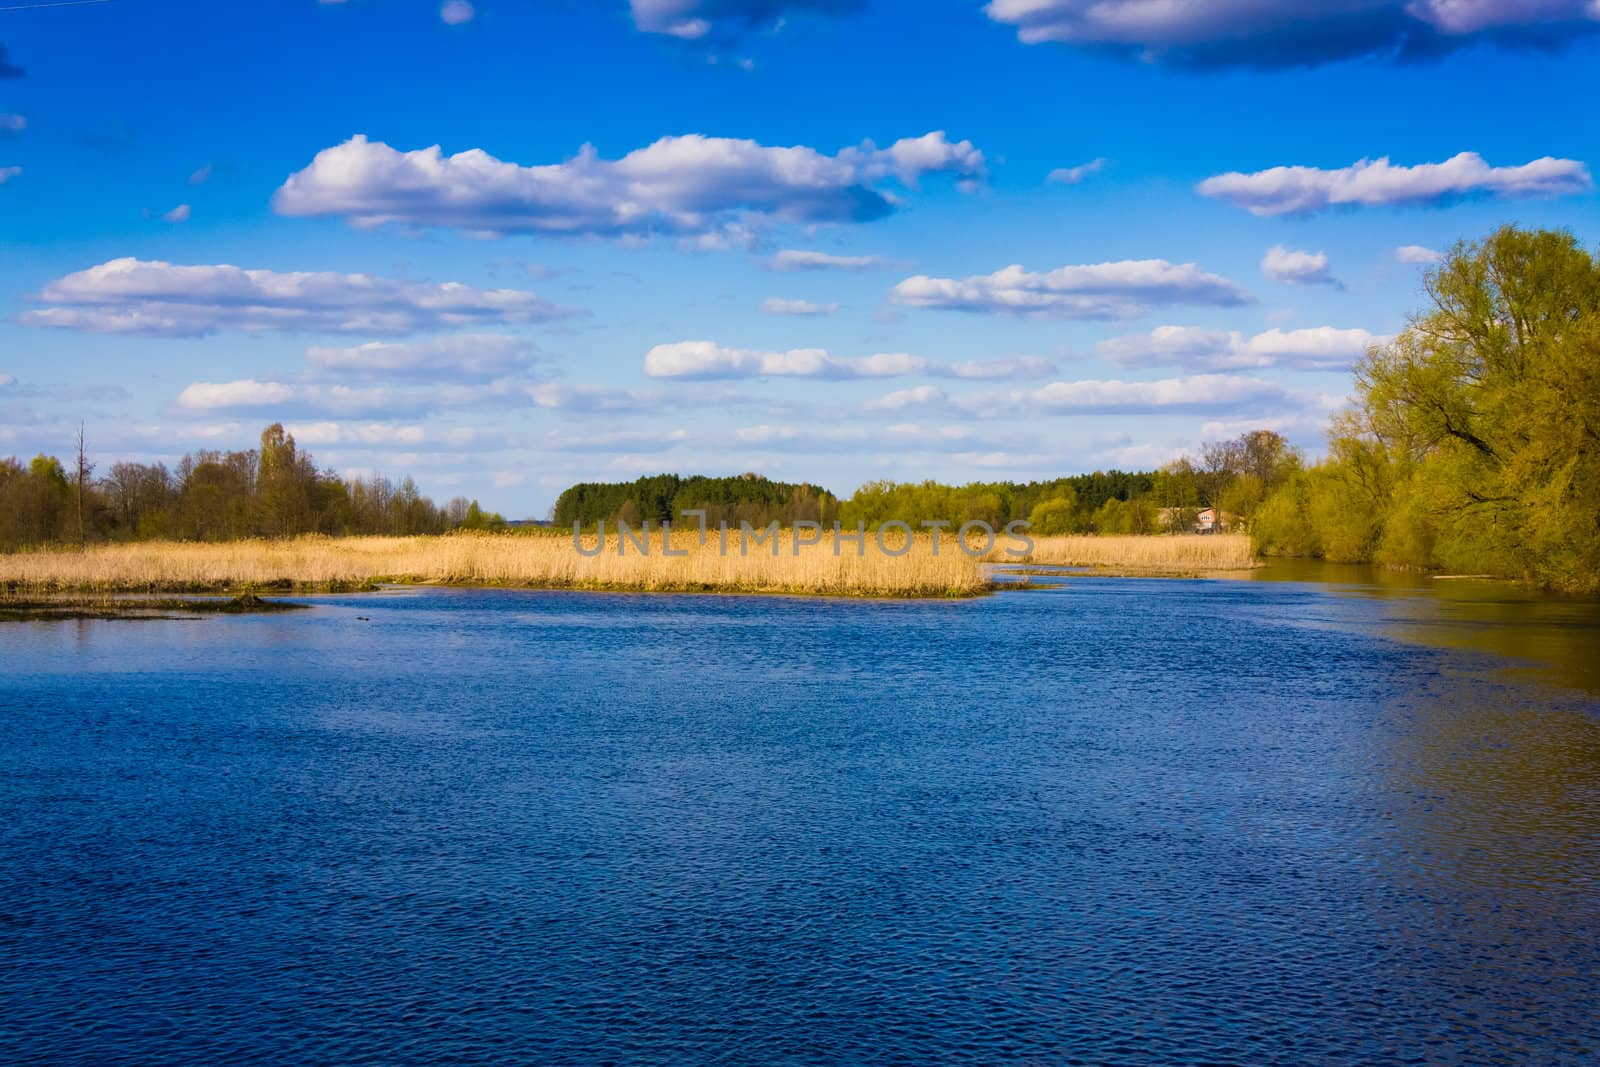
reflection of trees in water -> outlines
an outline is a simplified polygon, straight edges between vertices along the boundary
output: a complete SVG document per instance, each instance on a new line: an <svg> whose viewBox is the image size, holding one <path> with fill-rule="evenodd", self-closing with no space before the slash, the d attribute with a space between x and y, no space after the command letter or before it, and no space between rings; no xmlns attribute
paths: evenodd
<svg viewBox="0 0 1600 1067"><path fill-rule="evenodd" d="M1493 1042L1508 1054L1551 1038L1541 1018L1600 1017L1600 990L1594 980L1593 932L1600 915L1595 873L1600 865L1600 704L1584 694L1528 686L1497 672L1480 672L1477 660L1446 656L1435 670L1408 670L1398 674L1373 731L1379 770L1369 802L1377 835L1366 858L1375 876L1362 893L1385 962L1376 981L1402 991L1423 988L1431 991L1430 1023L1448 1047L1453 1037L1485 1038L1481 1020L1498 1017ZM1478 636L1460 641L1461 626L1417 627L1414 635L1449 636L1460 648L1484 645ZM1570 1033L1576 1056L1587 1036Z"/></svg>
<svg viewBox="0 0 1600 1067"><path fill-rule="evenodd" d="M1377 613L1362 612L1349 621L1362 632L1411 644L1484 653L1509 661L1499 666L1530 674L1535 680L1600 694L1600 603L1545 594L1503 582L1433 580L1425 576L1356 565L1329 564L1313 561L1275 561L1248 576L1261 581L1315 581L1324 592L1376 602Z"/></svg>

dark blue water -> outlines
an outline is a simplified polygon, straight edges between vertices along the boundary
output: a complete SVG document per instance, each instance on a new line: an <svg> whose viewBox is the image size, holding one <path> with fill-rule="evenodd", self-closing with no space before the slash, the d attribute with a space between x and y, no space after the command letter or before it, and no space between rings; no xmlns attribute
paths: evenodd
<svg viewBox="0 0 1600 1067"><path fill-rule="evenodd" d="M1600 622L1590 608L1502 597L1299 584L1090 581L966 602L891 603L445 590L328 601L298 615L4 625L0 643L0 1063L225 1063L1583 1063L1600 1053L1600 704L1583 665L1600 657Z"/></svg>

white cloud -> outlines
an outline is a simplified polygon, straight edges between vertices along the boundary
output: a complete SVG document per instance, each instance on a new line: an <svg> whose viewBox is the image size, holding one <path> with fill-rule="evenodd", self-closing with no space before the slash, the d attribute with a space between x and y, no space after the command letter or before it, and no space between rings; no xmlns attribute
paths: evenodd
<svg viewBox="0 0 1600 1067"><path fill-rule="evenodd" d="M1149 333L1108 339L1097 346L1100 355L1124 367L1174 367L1197 371L1211 371L1281 367L1311 370L1346 370L1373 345L1384 343L1388 338L1360 329L1315 328L1287 331L1275 328L1248 338L1238 332L1176 326L1161 326Z"/></svg>
<svg viewBox="0 0 1600 1067"><path fill-rule="evenodd" d="M1270 415L1247 418L1206 420L1201 426L1200 435L1203 440L1226 440L1257 430L1272 430L1291 438L1320 443L1326 432L1329 421L1327 412Z"/></svg>
<svg viewBox="0 0 1600 1067"><path fill-rule="evenodd" d="M178 224L186 222L190 219L192 212L190 204L180 204L162 215L163 220L169 223Z"/></svg>
<svg viewBox="0 0 1600 1067"><path fill-rule="evenodd" d="M1066 168L1058 168L1050 172L1047 178L1049 182L1060 184L1074 185L1079 184L1089 177L1103 170L1108 161L1104 158L1096 158L1090 162Z"/></svg>
<svg viewBox="0 0 1600 1067"><path fill-rule="evenodd" d="M631 11L636 28L644 32L673 36L682 40L698 40L720 32L765 25L780 24L787 11L807 11L821 13L836 13L860 7L864 0L630 0Z"/></svg>
<svg viewBox="0 0 1600 1067"><path fill-rule="evenodd" d="M418 447L430 443L430 436L422 425L386 423L343 423L330 421L311 423L291 423L284 426L300 446Z"/></svg>
<svg viewBox="0 0 1600 1067"><path fill-rule="evenodd" d="M180 406L191 409L212 410L285 404L300 398L304 388L281 383L244 379L223 383L194 383L184 389L178 399Z"/></svg>
<svg viewBox="0 0 1600 1067"><path fill-rule="evenodd" d="M1401 205L1434 205L1473 196L1512 198L1561 195L1586 191L1592 186L1589 170L1579 161L1544 157L1516 167L1492 167L1475 152L1463 152L1441 163L1397 167L1386 157L1375 160L1364 159L1349 167L1331 170L1302 166L1280 166L1253 173L1232 172L1208 178L1196 187L1202 195L1227 201L1258 216L1309 214L1337 207Z"/></svg>
<svg viewBox="0 0 1600 1067"><path fill-rule="evenodd" d="M1153 414L1198 411L1210 414L1297 403L1298 396L1273 383L1259 378L1225 374L1199 374L1148 381L1125 381L1114 379L1090 379L1051 382L1033 389L991 391L952 396L932 386L895 391L866 404L868 410L888 412L915 409L963 414L968 417L1012 420L1023 417L1068 414Z"/></svg>
<svg viewBox="0 0 1600 1067"><path fill-rule="evenodd" d="M1435 264L1440 262L1445 258L1443 253L1427 247L1416 245L1406 245L1398 247L1394 250L1394 257L1398 262L1412 264Z"/></svg>
<svg viewBox="0 0 1600 1067"><path fill-rule="evenodd" d="M15 376L8 374L0 374L0 388L12 386L16 384L17 380Z"/></svg>
<svg viewBox="0 0 1600 1067"><path fill-rule="evenodd" d="M368 376L421 377L437 380L490 380L522 372L530 365L536 347L522 338L495 334L466 334L399 343L371 342L352 347L330 347L314 346L306 350L307 362L319 371L331 373L351 373Z"/></svg>
<svg viewBox="0 0 1600 1067"><path fill-rule="evenodd" d="M969 142L950 142L940 130L880 149L869 141L829 157L809 147L767 147L754 141L693 135L663 138L618 160L603 160L591 146L564 163L522 167L475 149L445 157L438 146L405 152L360 136L319 152L310 165L291 176L273 196L274 210L289 217L340 216L359 228L392 224L454 228L484 236L523 234L641 238L662 234L690 238L740 233L759 222L834 223L870 221L893 213L899 198L880 187L891 178L909 187L929 173L951 173L968 180L984 176L984 155Z"/></svg>
<svg viewBox="0 0 1600 1067"><path fill-rule="evenodd" d="M567 452L618 452L633 453L663 451L687 443L690 439L689 432L680 429L670 431L634 430L597 433L576 433L550 432L541 439L543 447L552 451Z"/></svg>
<svg viewBox="0 0 1600 1067"><path fill-rule="evenodd" d="M834 357L822 349L797 349L781 352L766 352L726 347L710 341L688 341L656 345L645 355L644 370L649 377L694 380L712 380L757 377L851 378L892 376L925 371L933 361L903 354L881 354L852 359Z"/></svg>
<svg viewBox="0 0 1600 1067"><path fill-rule="evenodd" d="M490 407L511 408L539 405L534 393L543 385L507 378L484 383L415 385L407 387L268 381L247 379L225 382L195 382L185 388L178 397L179 406L188 410L252 412L275 417L321 415L377 417L391 419L445 410L479 410Z"/></svg>
<svg viewBox="0 0 1600 1067"><path fill-rule="evenodd" d="M11 166L7 167L0 167L0 185L4 185L13 178L19 176L23 171L22 166Z"/></svg>
<svg viewBox="0 0 1600 1067"><path fill-rule="evenodd" d="M837 357L822 349L797 349L780 352L732 348L709 341L689 341L656 345L645 355L644 370L649 377L699 381L765 377L836 379L861 379L899 377L920 374L938 377L978 380L1015 380L1039 377L1055 369L1049 361L1031 357L963 361L948 364L928 358L904 353L881 353L860 357Z"/></svg>
<svg viewBox="0 0 1600 1067"><path fill-rule="evenodd" d="M1428 57L1481 41L1517 46L1532 43L1554 46L1597 27L1600 8L1593 0L1318 0L1314 3L1274 0L993 0L983 9L993 21L1015 26L1023 43L1057 42L1132 55L1146 62L1196 68L1238 66L1271 68L1316 64L1364 55Z"/></svg>
<svg viewBox="0 0 1600 1067"><path fill-rule="evenodd" d="M391 335L463 326L540 322L583 313L557 306L527 291L477 289L463 284L411 282L361 274L248 270L228 265L181 265L123 257L61 278L46 285L36 300L51 306L25 312L19 318L24 324L101 333L133 333L193 337L225 330L360 333Z"/></svg>
<svg viewBox="0 0 1600 1067"><path fill-rule="evenodd" d="M768 298L761 305L762 312L771 315L781 315L805 317L829 316L837 312L839 305L835 303L820 304L804 300L794 299Z"/></svg>
<svg viewBox="0 0 1600 1067"><path fill-rule="evenodd" d="M958 279L915 276L898 283L891 292L891 301L906 307L935 308L1003 314L1086 319L1115 319L1131 317L1158 305L1187 304L1236 307L1254 300L1247 291L1227 279L1204 271L1192 263L1178 265L1157 259L1068 266L1045 273L1033 273L1016 264L990 274Z"/></svg>
<svg viewBox="0 0 1600 1067"><path fill-rule="evenodd" d="M914 407L939 406L946 404L949 398L945 391L933 385L924 385L906 389L893 391L866 404L868 410L893 411Z"/></svg>
<svg viewBox="0 0 1600 1067"><path fill-rule="evenodd" d="M1046 358L1030 357L1004 357L987 359L959 361L948 366L949 377L972 380L1023 380L1043 377L1055 372L1056 365Z"/></svg>
<svg viewBox="0 0 1600 1067"><path fill-rule="evenodd" d="M810 270L860 271L882 268L888 265L887 260L874 256L844 256L809 250L784 249L778 252L768 261L769 269L782 272Z"/></svg>
<svg viewBox="0 0 1600 1067"><path fill-rule="evenodd" d="M28 124L24 115L0 112L0 137L19 134L25 131Z"/></svg>
<svg viewBox="0 0 1600 1067"><path fill-rule="evenodd" d="M439 12L440 19L447 25L461 25L472 21L476 15L476 11L472 3L467 0L447 0L441 6Z"/></svg>
<svg viewBox="0 0 1600 1067"><path fill-rule="evenodd" d="M209 181L213 174L213 163L207 162L198 168L189 175L187 182L190 185L199 185L204 184Z"/></svg>
<svg viewBox="0 0 1600 1067"><path fill-rule="evenodd" d="M1261 262L1261 270L1271 280L1286 284L1311 285L1323 284L1335 286L1341 285L1331 274L1327 255L1322 252L1312 253L1307 251L1291 250L1282 245L1275 245L1266 252Z"/></svg>
<svg viewBox="0 0 1600 1067"><path fill-rule="evenodd" d="M1031 409L1049 413L1104 411L1132 412L1228 408L1282 400L1288 395L1281 387L1257 378L1215 374L1203 374L1144 382L1101 380L1058 381L1012 397Z"/></svg>

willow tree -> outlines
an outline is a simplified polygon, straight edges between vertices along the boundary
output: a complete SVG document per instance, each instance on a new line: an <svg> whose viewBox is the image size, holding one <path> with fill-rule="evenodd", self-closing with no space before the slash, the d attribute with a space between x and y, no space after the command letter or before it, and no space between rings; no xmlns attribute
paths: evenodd
<svg viewBox="0 0 1600 1067"><path fill-rule="evenodd" d="M1431 306L1391 343L1373 350L1357 369L1357 411L1332 441L1335 467L1381 455L1388 467L1382 508L1388 551L1399 556L1426 552L1432 564L1519 575L1554 586L1592 589L1600 584L1600 264L1567 232L1504 227L1482 242L1457 245L1425 282Z"/></svg>

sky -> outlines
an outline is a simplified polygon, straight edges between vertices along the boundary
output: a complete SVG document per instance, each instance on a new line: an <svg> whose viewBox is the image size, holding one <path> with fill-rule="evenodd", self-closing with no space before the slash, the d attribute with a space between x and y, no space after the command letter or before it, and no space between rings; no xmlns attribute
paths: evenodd
<svg viewBox="0 0 1600 1067"><path fill-rule="evenodd" d="M436 500L464 494L512 517L543 517L565 485L657 473L759 473L848 493L867 479L1027 480L1100 469L1149 469L1211 441L1266 426L1316 455L1330 415L1348 400L1351 364L1424 305L1423 274L1440 253L1506 223L1569 229L1592 248L1600 227L1593 75L1600 57L1600 0L991 0L295 0L227 5L170 0L0 1L0 455L68 454L81 421L92 461L170 462L196 448L252 448L265 424L281 420L322 465L350 474L410 475Z"/></svg>

